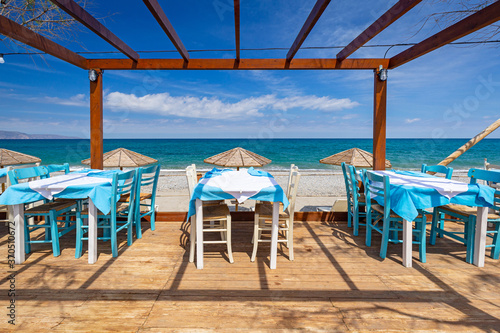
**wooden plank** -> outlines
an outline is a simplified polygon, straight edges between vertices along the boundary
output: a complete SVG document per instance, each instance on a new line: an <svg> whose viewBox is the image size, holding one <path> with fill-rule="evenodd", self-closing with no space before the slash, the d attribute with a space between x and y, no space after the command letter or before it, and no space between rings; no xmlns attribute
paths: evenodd
<svg viewBox="0 0 500 333"><path fill-rule="evenodd" d="M235 37L236 55L236 59L239 60L240 58L240 0L234 0L234 10L235 30Z"/></svg>
<svg viewBox="0 0 500 333"><path fill-rule="evenodd" d="M456 40L485 27L499 20L500 20L500 1L497 1L490 5L432 36L391 58L389 66L390 69L395 68Z"/></svg>
<svg viewBox="0 0 500 333"><path fill-rule="evenodd" d="M92 68L100 68L104 70L125 70L129 69L134 70L286 70L290 69L305 70L327 70L342 69L359 70L366 69L371 70L376 69L381 65L386 69L390 59L347 59L341 62L334 59L293 59L288 65L286 59L240 59L240 62L233 59L192 59L187 63L181 59L139 59L138 63L127 59L89 59L88 66Z"/></svg>
<svg viewBox="0 0 500 333"><path fill-rule="evenodd" d="M423 0L400 0L359 35L337 54L336 59L342 61L377 35Z"/></svg>
<svg viewBox="0 0 500 333"><path fill-rule="evenodd" d="M374 103L373 126L373 170L385 170L386 150L386 110L387 88L387 81L380 81L376 72L374 74Z"/></svg>
<svg viewBox="0 0 500 333"><path fill-rule="evenodd" d="M169 38L182 57L186 62L189 61L189 55L187 51L172 25L163 10L159 4L157 0L143 0L143 1L155 18Z"/></svg>
<svg viewBox="0 0 500 333"><path fill-rule="evenodd" d="M0 16L0 33L10 38L14 39L34 48L51 55L76 66L87 70L87 59L46 38L19 24L1 15Z"/></svg>
<svg viewBox="0 0 500 333"><path fill-rule="evenodd" d="M330 2L332 0L317 0L306 21L300 31L291 47L288 52L286 58L287 61L290 62L297 52L318 20Z"/></svg>
<svg viewBox="0 0 500 333"><path fill-rule="evenodd" d="M91 161L91 169L103 169L103 92L102 71L99 69L95 69L99 74L95 82L90 81L90 139Z"/></svg>
<svg viewBox="0 0 500 333"><path fill-rule="evenodd" d="M139 60L139 55L130 47L115 35L82 7L72 0L53 0L52 2L76 20L85 26L131 59L135 61Z"/></svg>

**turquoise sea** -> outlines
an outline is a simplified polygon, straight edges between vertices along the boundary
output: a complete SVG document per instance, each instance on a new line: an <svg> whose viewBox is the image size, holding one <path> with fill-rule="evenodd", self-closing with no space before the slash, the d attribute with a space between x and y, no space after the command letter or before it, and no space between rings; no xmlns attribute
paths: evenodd
<svg viewBox="0 0 500 333"><path fill-rule="evenodd" d="M271 159L272 163L264 168L268 170L285 169L292 163L298 165L300 169L319 170L338 169L339 167L321 164L318 160L331 155L355 147L372 152L372 139L206 139L106 139L103 144L105 152L121 147L126 148L159 160L163 169L170 169L181 170L190 164L195 163L199 169L209 169L214 166L203 163L203 159L235 147L242 147ZM419 169L422 163L436 164L467 142L470 139L387 139L387 157L391 162L394 168L403 169ZM73 167L82 166L80 161L90 156L90 140L77 139L75 140L0 140L0 147L36 156L42 159L42 164L53 164L68 163ZM484 139L466 152L450 165L457 170L464 170L474 167L482 167L486 157L490 163L500 164L500 139Z"/></svg>

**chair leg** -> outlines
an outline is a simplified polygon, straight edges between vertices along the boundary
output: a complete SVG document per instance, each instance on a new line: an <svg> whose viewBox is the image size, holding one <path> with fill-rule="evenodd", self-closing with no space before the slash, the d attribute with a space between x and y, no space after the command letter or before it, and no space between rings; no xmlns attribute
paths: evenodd
<svg viewBox="0 0 500 333"><path fill-rule="evenodd" d="M287 243L289 251L289 257L290 261L293 261L294 259L294 253L293 234L293 220L289 219L288 222L289 223L287 235Z"/></svg>
<svg viewBox="0 0 500 333"><path fill-rule="evenodd" d="M141 221L140 206L140 202L137 208L136 206L136 211L134 215L135 215L134 222L135 222L137 238L140 239L142 238L142 230Z"/></svg>
<svg viewBox="0 0 500 333"><path fill-rule="evenodd" d="M60 255L59 239L59 235L57 221L57 216L56 218L55 210L51 210L49 213L49 217L50 229L52 240L53 255L56 257Z"/></svg>
<svg viewBox="0 0 500 333"><path fill-rule="evenodd" d="M196 238L196 234L195 220L196 222L195 216L193 216L189 219L191 220L190 225L191 223L190 230L190 247L189 262L194 262L195 248Z"/></svg>
<svg viewBox="0 0 500 333"><path fill-rule="evenodd" d="M474 238L475 234L476 218L475 216L470 216L468 220L468 221L465 222L464 228L466 247L466 262L469 263L473 263L474 249Z"/></svg>
<svg viewBox="0 0 500 333"><path fill-rule="evenodd" d="M151 207L151 212L152 210L150 221L150 227L153 232L155 229L155 222L156 208L152 202Z"/></svg>
<svg viewBox="0 0 500 333"><path fill-rule="evenodd" d="M227 218L226 223L226 231L227 229L226 236L227 248L229 261L230 263L234 263L234 261L232 253L231 226L231 216L230 214L225 218Z"/></svg>
<svg viewBox="0 0 500 333"><path fill-rule="evenodd" d="M353 234L354 236L358 236L359 230L359 210L354 205L353 208L353 223L354 227Z"/></svg>
<svg viewBox="0 0 500 333"><path fill-rule="evenodd" d="M133 233L134 219L129 217L127 222L128 226L127 227L127 245L130 246L132 245L133 237Z"/></svg>
<svg viewBox="0 0 500 333"><path fill-rule="evenodd" d="M111 218L109 222L111 225L111 236L110 234L111 243L112 255L113 257L117 257L118 253L117 246L117 238L116 225L116 221L113 221Z"/></svg>
<svg viewBox="0 0 500 333"><path fill-rule="evenodd" d="M254 262L256 257L258 244L258 241L260 237L259 228L259 214L255 213L254 223L253 242L253 249L251 258L251 262Z"/></svg>
<svg viewBox="0 0 500 333"><path fill-rule="evenodd" d="M383 259L387 258L386 257L388 245L390 228L390 220L386 220L384 219L382 223L383 223L381 247L380 252L380 257Z"/></svg>
<svg viewBox="0 0 500 333"><path fill-rule="evenodd" d="M350 228L352 225L352 215L351 217L352 212L351 207L352 207L350 201L348 197L348 205L347 209L348 213L348 227Z"/></svg>
<svg viewBox="0 0 500 333"><path fill-rule="evenodd" d="M372 222L371 209L369 212L367 209L366 218L366 230L365 245L369 247L371 246L372 228Z"/></svg>
<svg viewBox="0 0 500 333"><path fill-rule="evenodd" d="M493 246L491 250L491 257L494 259L499 259L500 253L500 235L499 237L500 231L500 222L496 222L495 225L495 235L494 235L492 244Z"/></svg>
<svg viewBox="0 0 500 333"><path fill-rule="evenodd" d="M25 249L25 253L27 254L31 252L31 251L30 232L28 226L28 221L25 217L24 227L25 231L25 245L24 243ZM47 233L47 229L45 229L45 233Z"/></svg>
<svg viewBox="0 0 500 333"><path fill-rule="evenodd" d="M82 249L83 245L82 236L83 238L82 222L81 215L79 211L77 211L76 222L77 226L76 231L76 239L75 254L75 258L79 259L82 255Z"/></svg>
<svg viewBox="0 0 500 333"><path fill-rule="evenodd" d="M435 245L436 239L437 230L436 230L439 223L440 215L438 212L438 208L436 208L433 210L431 227L430 238L429 242L431 245Z"/></svg>
<svg viewBox="0 0 500 333"><path fill-rule="evenodd" d="M419 222L418 226L420 227L420 231L417 239L418 239L419 243L419 257L421 262L424 263L426 262L426 221L425 214L422 213L423 219L423 221Z"/></svg>

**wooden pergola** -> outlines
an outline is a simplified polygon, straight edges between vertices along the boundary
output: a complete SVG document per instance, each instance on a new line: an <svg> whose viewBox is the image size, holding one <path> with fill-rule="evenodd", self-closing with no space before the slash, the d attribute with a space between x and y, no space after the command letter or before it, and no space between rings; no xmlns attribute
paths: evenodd
<svg viewBox="0 0 500 333"><path fill-rule="evenodd" d="M361 58L353 59L348 57L422 1L420 0L400 0L381 16L345 47L333 58L298 59L294 57L320 17L331 1L327 0L317 0L309 15L285 57L277 59L245 59L240 57L240 0L234 0L235 47L235 59L190 59L189 54L157 0L142 0L180 54L180 59L141 59L137 53L73 0L50 0L71 16L124 54L127 58L119 59L88 59L28 29L5 17L0 16L0 33L83 69L96 71L97 79L90 82L91 168L102 169L103 165L103 80L101 75L103 70L323 70L374 70L373 141L374 169L384 169L386 156L386 125L387 79L381 79L380 73L390 69L394 69L421 56L500 20L500 1L495 2L432 36L388 59Z"/></svg>

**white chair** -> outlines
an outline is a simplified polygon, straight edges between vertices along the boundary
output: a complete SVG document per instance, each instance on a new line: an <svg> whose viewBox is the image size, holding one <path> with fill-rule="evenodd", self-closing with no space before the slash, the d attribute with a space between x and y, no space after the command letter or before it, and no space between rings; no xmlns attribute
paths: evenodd
<svg viewBox="0 0 500 333"><path fill-rule="evenodd" d="M289 259L294 261L293 244L293 226L294 220L295 204L300 176L297 166L292 166L287 190L289 205L284 211L283 206L280 202L278 237L280 237L277 242L285 243L289 251ZM253 249L251 261L255 261L259 242L271 242L270 238L262 238L264 231L268 236L271 231L273 204L271 203L257 203L255 207L254 229L253 240Z"/></svg>
<svg viewBox="0 0 500 333"><path fill-rule="evenodd" d="M221 201L211 201L207 202L203 202L203 223L202 232L220 232L221 236L221 240L203 240L203 244L226 244L230 263L234 262L232 254L231 239L231 216L228 206ZM186 174L188 185L190 198L191 198L197 183L197 174L195 164L186 167ZM191 218L190 247L190 253L189 262L194 262L196 238L196 217L194 214Z"/></svg>

